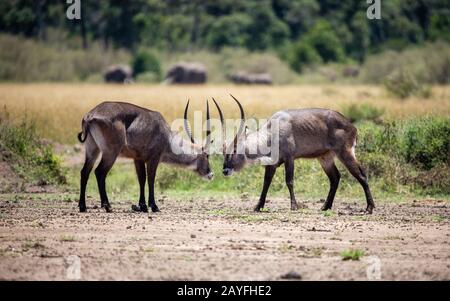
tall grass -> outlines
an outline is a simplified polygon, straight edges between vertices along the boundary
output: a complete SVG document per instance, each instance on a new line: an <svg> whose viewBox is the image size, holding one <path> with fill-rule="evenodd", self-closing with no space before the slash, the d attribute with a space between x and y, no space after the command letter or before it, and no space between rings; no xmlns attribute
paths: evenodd
<svg viewBox="0 0 450 301"><path fill-rule="evenodd" d="M76 134L80 129L82 116L100 102L108 100L128 101L162 113L167 122L171 123L174 119L182 118L184 109L187 99L191 99L191 110L205 110L205 99L213 97L218 100L223 109L226 118L239 118L239 110L228 94L231 93L241 101L245 108L247 117L267 118L280 109L295 108L321 107L341 111L344 106L354 103L362 102L372 104L379 108L384 109L383 119L390 120L432 114L443 116L450 116L450 87L434 87L433 96L425 101L417 97L413 97L402 102L386 94L382 88L371 86L337 86L333 85L321 86L310 85L306 86L247 87L234 85L180 86L144 85L68 84L0 84L0 107L6 105L13 118L27 114L35 120L37 131L40 136L64 143L76 143ZM213 117L217 117L217 112L212 111Z"/></svg>
<svg viewBox="0 0 450 301"><path fill-rule="evenodd" d="M102 81L102 73L110 64L119 63L128 63L131 57L126 52L118 50L111 50L107 51L102 48L99 43L93 43L88 50L72 48L64 43L51 43L47 44L15 36L0 34L0 81L38 82L54 81L58 82L71 81L81 81L88 80Z"/></svg>
<svg viewBox="0 0 450 301"><path fill-rule="evenodd" d="M16 173L23 177L29 182L33 182L36 184L47 184L51 183L58 184L65 182L65 176L60 164L59 158L55 156L50 145L43 143L36 134L35 125L27 116L22 116L20 123L12 125L10 116L6 110L0 112L0 161L6 161L12 166Z"/></svg>

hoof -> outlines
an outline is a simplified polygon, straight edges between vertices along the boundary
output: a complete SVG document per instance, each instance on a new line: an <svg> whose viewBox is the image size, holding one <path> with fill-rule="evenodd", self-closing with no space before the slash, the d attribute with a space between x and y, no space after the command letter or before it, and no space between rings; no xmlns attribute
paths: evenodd
<svg viewBox="0 0 450 301"><path fill-rule="evenodd" d="M79 212L82 213L88 212L87 211L87 210L86 206L80 206L79 208Z"/></svg>
<svg viewBox="0 0 450 301"><path fill-rule="evenodd" d="M365 211L365 214L372 214L373 212L374 206L372 205L368 205Z"/></svg>
<svg viewBox="0 0 450 301"><path fill-rule="evenodd" d="M156 206L152 206L151 208L152 212L157 213L155 212L160 212L159 208L155 205Z"/></svg>
<svg viewBox="0 0 450 301"><path fill-rule="evenodd" d="M291 210L294 211L298 210L299 208L299 206L297 202L291 202Z"/></svg>
<svg viewBox="0 0 450 301"><path fill-rule="evenodd" d="M254 212L261 212L261 209L264 207L257 206L255 207L254 208Z"/></svg>
<svg viewBox="0 0 450 301"><path fill-rule="evenodd" d="M132 205L131 208L133 211L138 212L144 212L144 213L148 212L148 209L146 205L145 204L143 205Z"/></svg>
<svg viewBox="0 0 450 301"><path fill-rule="evenodd" d="M106 212L109 213L113 212L112 211L112 209L110 205L105 205L104 207Z"/></svg>
<svg viewBox="0 0 450 301"><path fill-rule="evenodd" d="M321 210L324 211L331 210L332 208L332 206L326 203L322 206Z"/></svg>

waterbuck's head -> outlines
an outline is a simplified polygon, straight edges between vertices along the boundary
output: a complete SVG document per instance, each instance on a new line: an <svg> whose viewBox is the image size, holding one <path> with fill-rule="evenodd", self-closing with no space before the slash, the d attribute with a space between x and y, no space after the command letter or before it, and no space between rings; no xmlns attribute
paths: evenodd
<svg viewBox="0 0 450 301"><path fill-rule="evenodd" d="M201 176L208 180L212 180L214 175L210 168L209 159L209 153L211 142L211 130L210 119L209 104L207 101L207 106L206 117L207 121L206 139L205 144L197 149L196 153L196 157L193 163L192 169ZM193 146L197 146L194 139L192 135L187 117L188 114L189 100L188 101L184 113L184 127L187 134Z"/></svg>
<svg viewBox="0 0 450 301"><path fill-rule="evenodd" d="M231 144L227 146L226 139L226 127L223 115L221 109L213 97L213 100L219 112L222 128L223 155L224 156L223 171L224 176L231 176L234 171L238 171L243 168L246 163L245 147L244 143L245 137L244 129L245 121L245 114L242 106L238 100L232 95L230 95L235 101L239 107L241 116L240 125L238 131Z"/></svg>

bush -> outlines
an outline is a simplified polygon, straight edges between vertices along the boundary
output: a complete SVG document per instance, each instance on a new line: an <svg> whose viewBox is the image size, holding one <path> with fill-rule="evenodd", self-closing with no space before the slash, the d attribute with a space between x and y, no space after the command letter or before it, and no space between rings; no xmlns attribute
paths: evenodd
<svg viewBox="0 0 450 301"><path fill-rule="evenodd" d="M159 82L162 78L162 72L160 63L158 57L154 53L150 51L146 51L142 50L136 54L134 58L132 63L134 76L137 77L141 74L146 73L151 73L154 77L154 81Z"/></svg>
<svg viewBox="0 0 450 301"><path fill-rule="evenodd" d="M363 81L370 83L384 83L388 77L393 77L406 76L411 78L420 84L445 84L450 82L450 45L443 42L427 43L421 47L409 47L402 51L396 51L388 50L378 54L368 57L362 67L361 77Z"/></svg>
<svg viewBox="0 0 450 301"><path fill-rule="evenodd" d="M344 52L343 47L339 39L334 31L332 25L326 21L322 20L317 22L313 28L305 34L304 41L317 51L320 56L324 62L336 62L341 61L344 57Z"/></svg>
<svg viewBox="0 0 450 301"><path fill-rule="evenodd" d="M415 119L405 123L404 125L402 137L400 144L401 148L401 154L406 161L424 169L428 170L442 163L450 164L450 118L427 117L427 118Z"/></svg>
<svg viewBox="0 0 450 301"><path fill-rule="evenodd" d="M370 104L366 103L361 104L353 103L346 106L342 109L343 115L347 117L352 123L365 120L377 122L381 122L380 117L384 114L384 109L376 107Z"/></svg>
<svg viewBox="0 0 450 301"><path fill-rule="evenodd" d="M389 75L387 79L385 80L384 85L387 91L398 97L403 99L414 95L426 98L429 98L431 95L431 91L430 87L422 83L409 72L405 70L398 70Z"/></svg>
<svg viewBox="0 0 450 301"><path fill-rule="evenodd" d="M302 41L299 41L291 47L287 55L287 59L290 65L293 70L299 73L303 71L304 66L308 66L315 65L322 63L322 59L315 49Z"/></svg>
<svg viewBox="0 0 450 301"><path fill-rule="evenodd" d="M65 183L66 179L58 158L54 154L50 146L39 140L36 134L34 124L25 118L20 124L16 125L11 123L9 115L6 111L0 113L0 160L7 161L19 175L28 180L33 181L39 184L58 183Z"/></svg>

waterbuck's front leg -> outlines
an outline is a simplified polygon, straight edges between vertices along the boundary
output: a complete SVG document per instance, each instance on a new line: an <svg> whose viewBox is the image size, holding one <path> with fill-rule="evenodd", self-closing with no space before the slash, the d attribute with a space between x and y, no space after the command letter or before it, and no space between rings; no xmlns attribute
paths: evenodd
<svg viewBox="0 0 450 301"><path fill-rule="evenodd" d="M264 208L267 193L271 183L277 167L273 165L267 165L265 168L265 172L263 188L259 201L254 210L258 212L263 208Z"/></svg>
<svg viewBox="0 0 450 301"><path fill-rule="evenodd" d="M154 158L156 159L152 159L147 162L147 172L149 191L149 199L148 203L153 213L154 212L158 212L160 211L156 204L155 200L154 191L154 185L156 173L159 162L159 158Z"/></svg>
<svg viewBox="0 0 450 301"><path fill-rule="evenodd" d="M298 209L298 205L296 201L293 188L294 176L294 163L293 159L287 159L284 164L285 164L285 180L290 194L291 210L296 210Z"/></svg>

